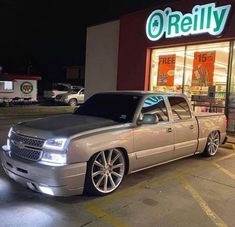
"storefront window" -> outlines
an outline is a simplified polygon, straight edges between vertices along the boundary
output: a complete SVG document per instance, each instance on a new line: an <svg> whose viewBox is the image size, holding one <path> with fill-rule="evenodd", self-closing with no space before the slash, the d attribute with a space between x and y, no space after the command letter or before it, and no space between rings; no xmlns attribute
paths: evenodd
<svg viewBox="0 0 235 227"><path fill-rule="evenodd" d="M233 132L235 132L235 46L233 42L232 64L231 75L230 92L228 102L228 131Z"/></svg>
<svg viewBox="0 0 235 227"><path fill-rule="evenodd" d="M184 93L190 97L193 102L194 106L194 110L200 112L224 112L226 97L226 89L228 74L229 45L229 42L225 42L221 43L209 44L189 46L187 47L186 56L185 74Z"/></svg>
<svg viewBox="0 0 235 227"><path fill-rule="evenodd" d="M195 111L200 112L224 112L226 97L226 89L228 73L229 45L229 41L220 43L196 45L192 45L174 48L154 49L152 50L151 61L150 89L152 90L170 92L184 92L191 100Z"/></svg>
<svg viewBox="0 0 235 227"><path fill-rule="evenodd" d="M11 81L0 81L0 91L4 91L2 92L7 91L12 91L13 89L13 82Z"/></svg>
<svg viewBox="0 0 235 227"><path fill-rule="evenodd" d="M165 92L182 92L183 79L184 67L184 59L185 47L174 47L176 48L172 48L156 49L152 50L151 59L151 67L150 88L151 90L155 90Z"/></svg>

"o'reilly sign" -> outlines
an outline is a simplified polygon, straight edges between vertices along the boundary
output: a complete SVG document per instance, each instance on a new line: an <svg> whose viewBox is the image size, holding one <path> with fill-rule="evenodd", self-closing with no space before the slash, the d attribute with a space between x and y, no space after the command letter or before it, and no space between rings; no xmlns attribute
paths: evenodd
<svg viewBox="0 0 235 227"><path fill-rule="evenodd" d="M214 36L221 34L224 29L230 11L231 5L227 5L216 7L215 3L211 3L209 4L201 5L197 5L193 7L192 12L184 14L179 11L173 11L169 6L164 10L156 10L152 12L149 16L147 20L146 27L146 33L148 38L153 41L159 40L161 38L165 35L166 38L185 36L197 34L208 33Z"/></svg>

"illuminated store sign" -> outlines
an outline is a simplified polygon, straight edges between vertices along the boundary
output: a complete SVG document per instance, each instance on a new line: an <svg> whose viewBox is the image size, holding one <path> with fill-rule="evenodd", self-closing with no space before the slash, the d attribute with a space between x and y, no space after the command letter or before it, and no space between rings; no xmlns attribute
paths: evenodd
<svg viewBox="0 0 235 227"><path fill-rule="evenodd" d="M191 13L182 14L182 12L178 11L173 11L169 6L164 10L156 10L151 13L147 20L146 27L146 33L148 38L152 41L156 41L163 37L164 33L166 38L170 38L197 34L208 33L214 36L221 34L224 29L230 11L231 5L227 5L216 7L215 3L209 3L211 4L199 5L194 6Z"/></svg>

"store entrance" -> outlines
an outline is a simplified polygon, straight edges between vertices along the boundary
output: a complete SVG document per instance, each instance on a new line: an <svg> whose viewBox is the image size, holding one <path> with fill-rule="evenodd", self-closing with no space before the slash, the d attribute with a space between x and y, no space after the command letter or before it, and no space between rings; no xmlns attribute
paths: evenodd
<svg viewBox="0 0 235 227"><path fill-rule="evenodd" d="M225 106L227 86L229 53L229 42L220 42L211 44L193 45L170 48L156 49L152 49L151 56L150 90L166 92L177 92L186 94L192 102L193 107L196 112L225 112Z"/></svg>

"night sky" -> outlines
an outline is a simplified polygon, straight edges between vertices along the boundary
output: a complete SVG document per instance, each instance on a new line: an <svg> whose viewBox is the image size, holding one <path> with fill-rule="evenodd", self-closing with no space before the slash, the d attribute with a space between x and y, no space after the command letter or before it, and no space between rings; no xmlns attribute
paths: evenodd
<svg viewBox="0 0 235 227"><path fill-rule="evenodd" d="M167 3L171 1L143 0L102 0L98 1L90 0L83 1L75 0L69 0L65 1L57 0L0 0L0 24L1 28L0 37L0 64L3 68L3 72L14 73L26 73L30 65L30 74L40 74L44 79L55 80L61 80L65 74L65 67L71 65L85 65L86 27L115 19L118 19L120 15L156 5L162 2Z"/></svg>

